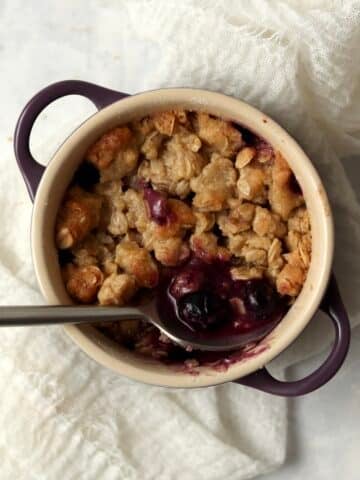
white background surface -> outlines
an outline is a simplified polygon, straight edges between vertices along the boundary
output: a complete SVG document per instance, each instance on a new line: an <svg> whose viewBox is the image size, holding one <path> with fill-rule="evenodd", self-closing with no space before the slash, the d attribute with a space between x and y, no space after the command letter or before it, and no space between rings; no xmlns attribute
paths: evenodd
<svg viewBox="0 0 360 480"><path fill-rule="evenodd" d="M29 2L25 0L0 1L0 103L1 107L0 124L0 155L11 158L13 129L17 118L26 101L38 90L51 82L71 78L88 80L131 93L142 90L144 77L149 78L156 67L156 47L144 44L134 45L133 56L128 57L125 66L120 55L110 55L106 43L102 43L101 31L92 29L89 25L95 20L91 18L93 1L89 0L86 7L68 9L59 2L35 2ZM304 398L288 401L289 426L287 459L285 466L275 473L262 477L270 480L309 478L313 480L331 480L339 478L346 480L358 480L360 469L360 430L359 426L360 410L360 331L354 333L350 354L344 367L332 382L317 392ZM57 106L56 119L64 117L64 123L76 123L80 115L88 115L94 109L84 100L77 100L75 104L66 100ZM34 135L44 136L56 134L57 122L52 112L43 115ZM356 188L360 193L360 172L356 159L347 159L344 164ZM293 368L291 374L298 376L307 372L319 363L319 359L311 359L300 367ZM94 46L102 52L95 63L91 53ZM112 41L123 34L113 25ZM33 23L33 29L28 28L29 22ZM105 9L103 15L109 14Z"/></svg>

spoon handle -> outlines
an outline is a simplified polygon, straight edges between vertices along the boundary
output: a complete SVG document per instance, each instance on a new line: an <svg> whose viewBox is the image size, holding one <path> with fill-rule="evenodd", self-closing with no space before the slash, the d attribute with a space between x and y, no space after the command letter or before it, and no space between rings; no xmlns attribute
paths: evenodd
<svg viewBox="0 0 360 480"><path fill-rule="evenodd" d="M71 324L92 323L108 321L115 321L133 319L145 318L145 316L139 309L135 308L115 307L111 306L107 307L91 306L2 306L0 309L0 327L19 326L51 325L58 324Z"/></svg>

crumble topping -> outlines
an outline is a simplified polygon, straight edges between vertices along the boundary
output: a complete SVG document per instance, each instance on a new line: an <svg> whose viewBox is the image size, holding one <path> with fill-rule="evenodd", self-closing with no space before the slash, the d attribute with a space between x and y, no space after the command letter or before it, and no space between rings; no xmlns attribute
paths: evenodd
<svg viewBox="0 0 360 480"><path fill-rule="evenodd" d="M194 257L206 263L227 262L231 267L229 271L233 281L265 281L290 303L301 292L311 260L311 224L302 193L294 175L283 156L262 139L229 121L201 112L192 112L179 109L158 113L113 129L103 135L89 148L79 169L65 195L57 216L55 239L61 257L64 283L70 296L78 303L108 305L126 305L142 290L156 288L165 269L178 267ZM133 338L133 348L146 352L155 334L159 356L166 356L171 343L151 327L136 320L103 327L112 331L115 338Z"/></svg>

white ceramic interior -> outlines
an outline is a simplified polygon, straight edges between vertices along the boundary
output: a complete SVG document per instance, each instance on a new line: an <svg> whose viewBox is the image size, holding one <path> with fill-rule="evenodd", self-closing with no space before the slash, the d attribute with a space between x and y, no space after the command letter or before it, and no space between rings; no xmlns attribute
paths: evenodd
<svg viewBox="0 0 360 480"><path fill-rule="evenodd" d="M65 290L61 277L54 240L54 229L56 214L65 191L86 150L101 134L114 127L151 113L178 107L204 111L242 124L264 138L285 157L293 170L304 193L311 220L313 241L312 260L308 275L302 291L289 311L273 332L263 340L257 349L258 353L232 365L224 373L205 367L200 367L198 376L182 372L175 372L172 368L158 362L141 358L111 342L89 326L65 326L66 332L88 355L101 364L125 376L147 383L165 386L190 388L217 384L237 379L253 372L262 367L283 351L301 332L317 310L328 281L333 255L333 229L332 216L327 197L320 179L309 159L288 133L270 118L246 103L222 94L201 90L183 88L155 90L135 95L119 101L96 113L71 134L55 154L42 177L35 199L32 223L32 254L38 280L42 293L50 304L67 304L72 302Z"/></svg>

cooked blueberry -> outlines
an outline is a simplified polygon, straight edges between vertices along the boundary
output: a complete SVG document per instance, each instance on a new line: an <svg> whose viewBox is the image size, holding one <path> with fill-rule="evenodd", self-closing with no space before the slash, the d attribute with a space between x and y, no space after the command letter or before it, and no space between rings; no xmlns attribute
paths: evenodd
<svg viewBox="0 0 360 480"><path fill-rule="evenodd" d="M81 187L86 190L89 190L94 185L99 182L100 177L99 172L96 167L92 164L88 162L83 162L79 167L75 173L73 178L73 182Z"/></svg>
<svg viewBox="0 0 360 480"><path fill-rule="evenodd" d="M176 275L173 279L171 283L170 289L170 293L176 300L191 292L196 292L202 288L205 281L205 276L203 272L199 269L193 268L187 268L182 271Z"/></svg>
<svg viewBox="0 0 360 480"><path fill-rule="evenodd" d="M150 213L151 218L160 225L165 224L168 222L171 216L171 212L168 205L166 196L161 193L154 190L150 187L144 187L144 197L149 205Z"/></svg>
<svg viewBox="0 0 360 480"><path fill-rule="evenodd" d="M250 280L246 282L245 289L245 296L244 300L246 308L249 312L255 314L256 317L264 319L264 317L269 316L274 312L280 301L280 298L273 286L269 283L263 280Z"/></svg>
<svg viewBox="0 0 360 480"><path fill-rule="evenodd" d="M178 310L180 318L189 326L195 330L203 330L217 326L225 321L229 314L229 303L216 294L205 291L199 291L186 294L178 301Z"/></svg>
<svg viewBox="0 0 360 480"><path fill-rule="evenodd" d="M70 250L66 249L62 250L58 250L58 257L60 266L64 266L69 263L71 263L74 257Z"/></svg>

